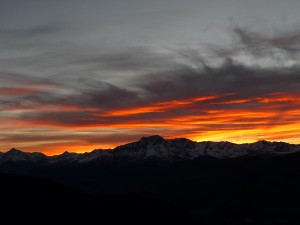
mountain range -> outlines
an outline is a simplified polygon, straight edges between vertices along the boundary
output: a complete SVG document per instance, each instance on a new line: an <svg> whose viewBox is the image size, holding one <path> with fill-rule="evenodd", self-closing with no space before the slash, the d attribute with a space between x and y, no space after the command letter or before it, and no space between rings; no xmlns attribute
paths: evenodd
<svg viewBox="0 0 300 225"><path fill-rule="evenodd" d="M60 155L48 156L38 152L32 153L25 152L15 149L0 154L0 191L2 195L1 201L6 209L3 215L7 216L16 211L18 215L25 215L15 218L32 222L36 214L43 215L46 219L49 211L54 224L63 214L63 224L121 224L119 223L162 225L173 224L234 225L243 225L247 224L258 225L300 225L300 163L300 145L277 142L260 141L248 144L236 144L228 142L195 142L184 138L166 139L156 135L142 138L135 142L105 150L98 149L91 152L81 154L66 152ZM33 208L28 207L28 201L34 204ZM38 219L35 224L41 224Z"/></svg>
<svg viewBox="0 0 300 225"><path fill-rule="evenodd" d="M13 162L30 162L43 164L47 165L58 164L88 163L93 161L104 162L115 162L126 163L135 162L141 160L158 160L174 162L174 161L187 160L192 160L200 157L207 156L219 159L226 159L253 156L260 156L269 157L300 152L300 145L291 144L283 142L276 142L260 141L248 144L236 144L228 142L213 142L209 141L201 142L196 142L185 138L167 139L157 135L153 135L155 136L143 137L138 141L119 146L113 149L98 149L85 153L75 153L65 152L59 155L51 156L47 156L42 153L38 152L29 153L18 150L14 148L4 153L0 152L0 163Z"/></svg>

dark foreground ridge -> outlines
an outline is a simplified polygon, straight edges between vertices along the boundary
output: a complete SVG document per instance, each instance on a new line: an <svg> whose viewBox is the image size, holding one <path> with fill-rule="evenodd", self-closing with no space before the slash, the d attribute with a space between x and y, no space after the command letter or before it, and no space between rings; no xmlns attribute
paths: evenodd
<svg viewBox="0 0 300 225"><path fill-rule="evenodd" d="M128 195L97 197L89 195L68 187L43 179L16 175L0 174L1 184L0 189L2 194L1 201L1 220L10 222L7 224L83 224L94 225L105 224L120 224L126 222L132 224L193 224L189 215L183 210L168 204L162 201Z"/></svg>
<svg viewBox="0 0 300 225"><path fill-rule="evenodd" d="M1 202L7 212L2 215L18 214L24 216L10 218L14 220L24 217L27 221L35 220L36 215L42 215L45 219L44 224L49 221L55 224L118 224L122 223L137 224L192 224L215 225L238 225L249 224L296 225L300 224L300 159L299 146L280 142L270 142L262 141L250 144L238 145L226 142L193 142L187 139L166 140L158 136L143 138L136 142L121 146L109 151L96 150L85 154L65 153L59 156L47 157L40 153L25 153L15 149L1 155L0 176L1 181L0 190L3 196ZM57 222L59 215L63 215L64 221ZM28 207L28 202L34 202L34 208Z"/></svg>

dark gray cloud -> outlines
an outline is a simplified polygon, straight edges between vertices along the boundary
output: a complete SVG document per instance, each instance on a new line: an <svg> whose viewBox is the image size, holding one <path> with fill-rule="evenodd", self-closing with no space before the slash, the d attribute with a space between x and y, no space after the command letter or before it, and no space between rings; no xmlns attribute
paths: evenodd
<svg viewBox="0 0 300 225"><path fill-rule="evenodd" d="M46 1L26 0L1 0L0 5L0 130L12 132L10 138L2 133L0 137L6 143L18 138L28 145L30 141L47 145L43 137L34 139L34 131L24 134L22 129L32 127L43 127L48 130L54 127L58 130L66 130L65 137L69 145L73 144L72 135L82 143L97 142L96 134L90 138L79 133L74 134L75 130L96 129L110 129L109 134L100 136L114 142L129 140L139 134L159 133L170 137L202 134L207 135L210 131L245 130L259 127L268 128L286 123L290 126L298 122L298 114L300 90L300 47L299 12L300 1L260 0L247 1L233 0L205 0L201 1L187 0L154 0L150 2L145 0L94 0L86 1L74 0ZM51 142L64 142L59 136L46 132ZM120 127L125 130L119 132Z"/></svg>
<svg viewBox="0 0 300 225"><path fill-rule="evenodd" d="M252 60L266 60L266 58L273 61L275 63L283 63L289 60L295 60L299 59L300 41L300 31L298 27L294 27L287 31L280 32L278 31L268 32L262 33L256 32L246 27L241 27L234 25L235 26L230 26L229 30L232 34L233 40L232 46L224 48L224 46L210 45L210 49L214 51L215 54L221 57L231 57L244 55L254 57Z"/></svg>
<svg viewBox="0 0 300 225"><path fill-rule="evenodd" d="M19 27L7 28L2 28L0 24L0 49L3 51L0 55L1 59L4 55L5 58L12 58L12 56L16 58L24 56L36 55L39 52L45 52L50 51L55 48L62 48L67 45L66 42L63 46L62 42L61 37L67 33L65 29L62 24L47 24L45 25L40 25L18 28Z"/></svg>
<svg viewBox="0 0 300 225"><path fill-rule="evenodd" d="M18 38L22 39L23 38L34 38L40 36L49 35L62 31L62 27L58 25L44 25L42 26L36 26L27 28L19 29L0 29L0 38L11 38L13 39Z"/></svg>
<svg viewBox="0 0 300 225"><path fill-rule="evenodd" d="M109 55L104 55L92 58L88 58L83 62L88 63L92 63L97 64L101 66L105 69L117 71L128 71L141 72L156 71L160 69L167 68L174 65L174 56L170 55L167 56L163 54L159 54L152 51L148 47L141 47L136 47L130 48L126 51L113 54Z"/></svg>
<svg viewBox="0 0 300 225"><path fill-rule="evenodd" d="M300 66L298 62L297 37L284 33L270 36L251 32L247 29L236 27L232 31L235 38L232 45L226 48L222 46L208 46L206 51L189 48L158 51L144 46L107 54L91 51L74 54L59 52L47 55L28 57L24 68L41 68L40 74L35 71L20 72L2 71L1 82L0 103L1 109L6 110L10 108L21 109L17 112L3 112L0 116L10 119L16 119L40 126L73 129L135 128L144 134L152 134L146 129L160 128L159 132L171 137L177 133L202 134L215 131L243 130L297 123L298 117L288 115L299 108L300 84ZM70 141L74 136L81 143L105 143L104 139L113 140L113 135L102 135L98 141L96 135L79 135L70 133L63 136ZM117 137L115 142L131 140L138 136L138 131L131 132L126 136L120 136L120 141ZM272 54L279 49L281 55L281 64ZM23 142L30 142L35 137L24 135ZM249 112L249 115L235 116L234 112ZM4 141L10 141L18 136L5 136ZM256 58L269 61L269 64L259 63ZM251 62L241 59L241 55L251 58ZM64 141L52 135L49 140ZM18 58L16 62L22 64L24 58ZM37 137L35 141L44 141L44 137ZM56 69L50 69L50 65L57 65ZM286 40L292 40L291 44L281 41ZM26 88L35 90L26 92ZM28 106L31 110L22 110ZM290 48L294 51L292 55ZM112 76L103 75L107 73Z"/></svg>
<svg viewBox="0 0 300 225"><path fill-rule="evenodd" d="M32 74L30 73L21 73L6 71L0 71L0 84L1 86L5 86L6 84L12 86L17 86L24 85L24 86L32 84L32 85L45 84L53 84L53 82L51 80L44 77L40 77Z"/></svg>
<svg viewBox="0 0 300 225"><path fill-rule="evenodd" d="M85 65L99 63L99 69L107 69L117 71L129 70L141 73L128 78L124 77L118 85L101 79L101 75L89 74L59 74L47 77L42 77L8 73L4 73L0 80L18 83L37 83L53 85L53 90L42 91L15 98L19 103L24 100L39 104L72 105L79 107L94 107L102 110L114 108L121 108L142 106L163 101L178 100L202 96L217 95L232 93L227 99L253 98L266 96L273 93L286 92L299 93L300 87L300 65L279 67L273 66L264 67L256 65L247 65L237 61L229 55L223 56L222 63L218 65L212 65L211 60L206 58L197 50L186 49L178 54L152 52L148 49L138 48L118 55L93 57L89 58L84 54L79 62L80 56L74 61ZM238 34L240 46L244 46L248 53L252 55L252 45L257 46L255 51L265 53L265 46L260 47L258 35L251 34L238 27L233 30ZM278 46L269 44L268 49L274 49ZM239 51L239 48L232 48L231 52ZM153 68L154 72L147 72L148 68ZM215 59L220 59L220 55L216 54ZM215 101L227 100L219 98ZM75 62L69 62L71 66ZM273 36L272 40L277 39Z"/></svg>
<svg viewBox="0 0 300 225"><path fill-rule="evenodd" d="M300 31L295 30L283 33L279 33L271 35L264 35L254 32L249 29L238 27L234 27L233 32L238 36L239 40L244 46L248 47L250 51L257 52L263 52L269 50L273 48L281 49L287 51L296 52L294 51L299 51L300 43Z"/></svg>

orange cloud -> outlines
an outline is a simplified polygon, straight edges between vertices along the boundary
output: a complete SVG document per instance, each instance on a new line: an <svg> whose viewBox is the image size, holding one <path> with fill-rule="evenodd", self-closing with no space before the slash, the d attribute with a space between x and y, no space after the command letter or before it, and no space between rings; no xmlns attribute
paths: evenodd
<svg viewBox="0 0 300 225"><path fill-rule="evenodd" d="M62 151L83 152L98 148L111 148L120 144L135 140L132 136L125 137L120 140L114 134L118 129L124 134L136 133L134 137L138 137L137 133L146 134L159 134L168 138L185 137L198 141L230 141L238 143L253 142L261 139L281 141L286 141L292 143L300 143L298 136L300 132L300 99L297 94L287 93L274 93L263 97L247 98L240 98L238 94L231 94L199 97L180 100L174 100L152 103L147 106L140 106L117 109L105 110L90 107L83 109L77 106L67 105L50 106L45 105L29 108L15 109L4 115L8 118L0 126L0 132L4 133L5 129L18 131L20 129L38 128L47 130L54 129L70 133L70 134L61 138L45 135L41 137L32 136L27 140L12 136L8 140L3 139L1 147L15 142L22 148L28 151L41 150L50 155L61 153ZM81 136L81 132L100 130L109 129L111 133L109 137L99 133L99 141L93 132L94 138L90 138L85 134ZM26 117L22 116L22 110L26 112ZM16 115L12 114L16 110ZM76 132L76 136L71 133Z"/></svg>
<svg viewBox="0 0 300 225"><path fill-rule="evenodd" d="M213 99L217 97L215 96L204 96L206 97L189 98L191 99L181 100L174 100L156 103L149 106L140 107L123 109L121 110L114 110L107 113L108 116L121 116L128 115L145 113L158 112L163 112L174 109L187 106L195 103Z"/></svg>
<svg viewBox="0 0 300 225"><path fill-rule="evenodd" d="M1 88L0 91L0 95L24 95L29 94L35 92L36 92L36 90L28 88Z"/></svg>
<svg viewBox="0 0 300 225"><path fill-rule="evenodd" d="M0 88L0 95L15 96L22 95L26 95L42 91L53 89L54 87L50 85L46 84L37 84L35 85L26 85L26 87L21 87L23 86L17 87L4 87Z"/></svg>

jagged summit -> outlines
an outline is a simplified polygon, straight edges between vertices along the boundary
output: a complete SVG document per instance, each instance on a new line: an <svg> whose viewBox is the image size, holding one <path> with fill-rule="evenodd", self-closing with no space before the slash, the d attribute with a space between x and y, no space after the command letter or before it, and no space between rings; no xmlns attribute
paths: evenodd
<svg viewBox="0 0 300 225"><path fill-rule="evenodd" d="M13 148L11 149L4 154L4 157L9 160L15 161L22 160L27 160L27 153L23 152L22 151L15 148Z"/></svg>
<svg viewBox="0 0 300 225"><path fill-rule="evenodd" d="M15 148L11 148L8 152L7 150L7 153L14 154L22 152L22 151Z"/></svg>
<svg viewBox="0 0 300 225"><path fill-rule="evenodd" d="M143 160L156 159L168 161L191 160L201 157L206 156L222 159L231 158L235 158L243 156L273 156L292 153L296 152L300 152L300 145L289 144L284 142L270 142L263 140L254 143L246 144L236 144L228 142L213 142L209 141L203 142L196 142L185 138L165 139L157 134L152 136L144 137L137 141L119 146L112 150L95 150L91 152L80 154L71 152L65 152L60 155L52 156L46 156L43 154L38 152L32 153L23 152L17 149L13 148L5 153L0 153L0 164L6 162L16 162L23 161L47 164L63 164L84 163L88 163L92 161L103 162L111 162L115 161L120 162L129 162L139 160Z"/></svg>
<svg viewBox="0 0 300 225"><path fill-rule="evenodd" d="M158 135L151 135L153 136L143 137L139 140L145 142L146 142L154 144L160 144L164 142L165 140L164 138Z"/></svg>
<svg viewBox="0 0 300 225"><path fill-rule="evenodd" d="M68 156L73 154L75 154L68 151L63 152L60 156Z"/></svg>

